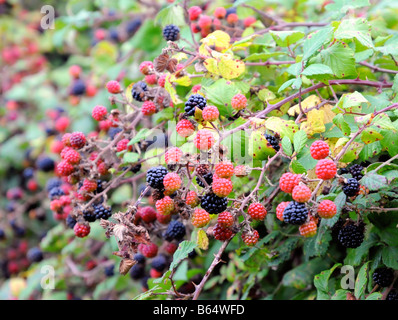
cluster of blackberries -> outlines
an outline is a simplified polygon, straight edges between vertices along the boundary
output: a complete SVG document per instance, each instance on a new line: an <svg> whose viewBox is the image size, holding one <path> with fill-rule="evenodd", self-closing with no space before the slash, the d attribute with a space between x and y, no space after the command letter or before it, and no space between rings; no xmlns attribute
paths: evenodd
<svg viewBox="0 0 398 320"><path fill-rule="evenodd" d="M305 223L307 219L309 213L304 203L299 203L295 201L291 201L284 210L283 213L283 221L290 224L297 225L301 225Z"/></svg>
<svg viewBox="0 0 398 320"><path fill-rule="evenodd" d="M171 24L164 27L163 32L163 37L164 37L166 41L177 41L179 38L180 33L180 29L176 26Z"/></svg>
<svg viewBox="0 0 398 320"><path fill-rule="evenodd" d="M205 210L210 214L217 214L222 212L225 211L228 205L228 201L227 197L219 197L213 193L209 193L209 194L204 195L201 200L201 207Z"/></svg>
<svg viewBox="0 0 398 320"><path fill-rule="evenodd" d="M186 234L186 229L184 225L184 224L177 220L172 220L168 226L168 227L163 236L166 241L170 241L175 240L179 241L183 239L183 238Z"/></svg>
<svg viewBox="0 0 398 320"><path fill-rule="evenodd" d="M391 285L393 281L394 277L394 273L392 269L384 267L380 267L375 270L373 274L373 282L381 287L387 287Z"/></svg>
<svg viewBox="0 0 398 320"><path fill-rule="evenodd" d="M131 92L133 98L138 101L141 102L143 101L143 97L145 96L145 92L148 90L146 82L140 81L133 85Z"/></svg>
<svg viewBox="0 0 398 320"><path fill-rule="evenodd" d="M274 150L278 152L280 149L280 144L279 146L280 140L278 138L269 134L265 134L265 137L268 142Z"/></svg>
<svg viewBox="0 0 398 320"><path fill-rule="evenodd" d="M347 248L355 248L359 247L362 243L364 239L364 225L361 223L357 225L353 223L348 223L350 224L344 225L342 226L338 233L337 238L341 245Z"/></svg>
<svg viewBox="0 0 398 320"><path fill-rule="evenodd" d="M147 171L146 180L146 181L150 187L154 188L152 189L162 190L164 189L163 180L166 175L167 175L168 171L167 169L162 166L159 166L151 168Z"/></svg>
<svg viewBox="0 0 398 320"><path fill-rule="evenodd" d="M184 109L185 113L189 116L194 116L196 107L202 110L206 107L207 103L207 101L202 95L198 94L192 94L185 103L185 107Z"/></svg>
<svg viewBox="0 0 398 320"><path fill-rule="evenodd" d="M357 195L360 189L360 185L358 181L354 178L349 178L345 184L344 182L342 189L345 195L349 196L350 197Z"/></svg>
<svg viewBox="0 0 398 320"><path fill-rule="evenodd" d="M209 173L204 174L201 179L197 176L196 179L197 182L200 187L204 188L205 186L204 182L202 180L203 178L209 186L213 183L213 173L211 172L207 172Z"/></svg>
<svg viewBox="0 0 398 320"><path fill-rule="evenodd" d="M83 216L86 221L91 222L101 219L107 220L112 214L111 208L106 208L101 204L93 204L91 208L88 209L83 211Z"/></svg>

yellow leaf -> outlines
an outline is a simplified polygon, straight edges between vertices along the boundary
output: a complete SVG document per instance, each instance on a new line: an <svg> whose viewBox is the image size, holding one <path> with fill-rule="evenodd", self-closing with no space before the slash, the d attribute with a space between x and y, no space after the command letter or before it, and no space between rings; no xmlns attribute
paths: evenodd
<svg viewBox="0 0 398 320"><path fill-rule="evenodd" d="M186 54L182 52L179 52L175 54L171 57L174 58L179 62L184 59L187 59L188 58L187 54Z"/></svg>
<svg viewBox="0 0 398 320"><path fill-rule="evenodd" d="M251 118L250 121L250 125L253 130L257 130L263 133L267 132L266 131L265 123L266 121L265 119Z"/></svg>
<svg viewBox="0 0 398 320"><path fill-rule="evenodd" d="M209 58L205 60L203 64L208 71L213 74L219 75L218 65L217 64L217 60L213 58Z"/></svg>
<svg viewBox="0 0 398 320"><path fill-rule="evenodd" d="M317 105L322 102L321 101L320 98L316 95L312 95L308 97L301 102L301 106L305 114L307 112L306 110L316 106ZM288 110L288 114L291 116L295 116L299 114L300 112L300 108L299 104L297 104L293 106Z"/></svg>
<svg viewBox="0 0 398 320"><path fill-rule="evenodd" d="M245 70L245 65L243 61L235 59L230 55L224 55L220 60L218 64L218 68L221 76L226 79L233 79L239 77Z"/></svg>
<svg viewBox="0 0 398 320"><path fill-rule="evenodd" d="M190 77L188 76L182 76L184 77L177 78L174 82L182 86L190 86L192 82Z"/></svg>
<svg viewBox="0 0 398 320"><path fill-rule="evenodd" d="M324 111L322 110L318 110L314 109L314 110L309 111L307 115L307 121L304 127L302 122L301 129L306 131L307 135L311 136L316 133L321 133L325 131L324 118Z"/></svg>
<svg viewBox="0 0 398 320"><path fill-rule="evenodd" d="M208 250L209 240L204 230L200 229L198 232L197 239L197 243L200 249L204 250Z"/></svg>
<svg viewBox="0 0 398 320"><path fill-rule="evenodd" d="M220 30L216 30L208 35L207 37L201 40L202 44L208 47L213 48L213 46L216 51L222 52L226 50L230 47L230 36L225 32ZM203 52L199 52L206 55L209 53ZM206 47L201 48L207 51Z"/></svg>
<svg viewBox="0 0 398 320"><path fill-rule="evenodd" d="M175 104L179 104L181 101L177 96L176 90L173 85L173 83L176 79L174 75L170 74L166 76L165 83L165 87L164 85L165 90L169 93L173 103Z"/></svg>

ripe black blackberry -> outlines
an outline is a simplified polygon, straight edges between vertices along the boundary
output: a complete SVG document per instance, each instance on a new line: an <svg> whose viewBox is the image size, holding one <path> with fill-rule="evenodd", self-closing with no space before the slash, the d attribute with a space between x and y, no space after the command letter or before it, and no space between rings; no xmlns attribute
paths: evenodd
<svg viewBox="0 0 398 320"><path fill-rule="evenodd" d="M46 184L46 189L48 192L52 189L56 187L60 187L62 184L62 180L58 178L52 178L48 180Z"/></svg>
<svg viewBox="0 0 398 320"><path fill-rule="evenodd" d="M202 177L206 182L209 186L213 183L213 174L212 172L208 172L208 173L202 176ZM205 185L202 180L198 177L196 177L196 180L199 186L203 188L205 187Z"/></svg>
<svg viewBox="0 0 398 320"><path fill-rule="evenodd" d="M111 208L106 208L101 204L97 204L99 205L93 205L93 210L94 208L93 214L94 212L95 219L102 219L106 220L110 218L112 214Z"/></svg>
<svg viewBox="0 0 398 320"><path fill-rule="evenodd" d="M129 36L131 36L138 30L142 23L140 19L135 19L133 20L128 22L126 26L126 31Z"/></svg>
<svg viewBox="0 0 398 320"><path fill-rule="evenodd" d="M103 186L105 182L105 181L99 179L95 182L97 182L97 186L96 193L99 193L103 191Z"/></svg>
<svg viewBox="0 0 398 320"><path fill-rule="evenodd" d="M131 92L133 98L138 101L142 102L144 100L142 99L145 95L145 91L148 91L146 82L140 81L133 85Z"/></svg>
<svg viewBox="0 0 398 320"><path fill-rule="evenodd" d="M47 157L43 157L43 158L38 159L36 163L38 169L42 171L47 172L53 171L55 167L55 163L51 158Z"/></svg>
<svg viewBox="0 0 398 320"><path fill-rule="evenodd" d="M363 168L364 169L362 165L358 164L353 164L349 169L350 174L351 172L352 177L358 181L363 177L362 170L363 172Z"/></svg>
<svg viewBox="0 0 398 320"><path fill-rule="evenodd" d="M34 174L34 169L31 167L27 167L29 168L25 168L23 172L23 176L26 180L27 179L33 178Z"/></svg>
<svg viewBox="0 0 398 320"><path fill-rule="evenodd" d="M48 196L49 196L50 200L53 200L61 196L65 195L65 193L61 188L57 187L51 189Z"/></svg>
<svg viewBox="0 0 398 320"><path fill-rule="evenodd" d="M380 267L375 270L372 277L375 284L379 285L381 287L386 287L390 286L394 278L394 273L392 269L385 267Z"/></svg>
<svg viewBox="0 0 398 320"><path fill-rule="evenodd" d="M145 255L140 254L142 253L138 253L134 255L134 260L136 260L138 264L145 264L146 260L144 256Z"/></svg>
<svg viewBox="0 0 398 320"><path fill-rule="evenodd" d="M165 241L180 240L184 237L186 233L186 228L180 221L174 220L170 222L167 229L164 234Z"/></svg>
<svg viewBox="0 0 398 320"><path fill-rule="evenodd" d="M307 219L308 215L309 212L304 203L299 203L295 201L291 201L285 209L284 208L283 215L283 221L290 224L297 225L301 225L305 223Z"/></svg>
<svg viewBox="0 0 398 320"><path fill-rule="evenodd" d="M151 267L160 272L164 271L164 270L167 266L167 262L166 258L162 255L159 255L153 259L151 263Z"/></svg>
<svg viewBox="0 0 398 320"><path fill-rule="evenodd" d="M222 212L226 210L228 204L228 200L226 197L224 198L219 197L213 193L209 193L209 194L203 196L201 200L201 207L209 213L212 214L217 214Z"/></svg>
<svg viewBox="0 0 398 320"><path fill-rule="evenodd" d="M355 248L359 247L362 243L364 239L364 226L362 225L349 224L347 225L342 227L339 232L338 235L338 240L341 245L347 248Z"/></svg>
<svg viewBox="0 0 398 320"><path fill-rule="evenodd" d="M108 131L108 136L113 140L115 138L118 133L122 131L122 128L116 127L111 127Z"/></svg>
<svg viewBox="0 0 398 320"><path fill-rule="evenodd" d="M145 266L141 264L135 264L130 270L130 276L133 280L137 280L143 278L145 275Z"/></svg>
<svg viewBox="0 0 398 320"><path fill-rule="evenodd" d="M184 110L188 116L194 116L195 112L195 108L197 107L202 110L206 107L207 103L207 101L202 95L198 94L194 94L189 97L189 99L185 102L185 106Z"/></svg>
<svg viewBox="0 0 398 320"><path fill-rule="evenodd" d="M112 277L114 274L114 264L111 265L104 268L104 272L107 278L108 277Z"/></svg>
<svg viewBox="0 0 398 320"><path fill-rule="evenodd" d="M83 80L79 79L78 79L73 82L70 93L72 94L70 95L79 96L85 94L86 90L86 86Z"/></svg>
<svg viewBox="0 0 398 320"><path fill-rule="evenodd" d="M140 162L139 164L137 164L133 166L132 165L131 172L136 173L140 171L142 165L141 164Z"/></svg>
<svg viewBox="0 0 398 320"><path fill-rule="evenodd" d="M386 300L390 301L394 301L398 300L398 290L394 289L392 289L388 294L386 298Z"/></svg>
<svg viewBox="0 0 398 320"><path fill-rule="evenodd" d="M34 247L30 249L29 250L27 253L27 257L30 262L39 262L43 259L43 255L41 249L37 247Z"/></svg>
<svg viewBox="0 0 398 320"><path fill-rule="evenodd" d="M338 235L345 222L344 221L340 216L339 218L336 223L335 223L331 229L332 232L331 233L333 241L339 243L338 240Z"/></svg>
<svg viewBox="0 0 398 320"><path fill-rule="evenodd" d="M279 139L274 136L273 136L269 134L265 134L265 137L266 139L270 144L274 150L278 152L280 150Z"/></svg>
<svg viewBox="0 0 398 320"><path fill-rule="evenodd" d="M146 176L146 181L150 187L151 186L154 189L162 190L164 189L163 180L166 175L168 172L168 170L162 166L156 166L158 167L153 167L148 170Z"/></svg>
<svg viewBox="0 0 398 320"><path fill-rule="evenodd" d="M163 37L164 37L166 41L176 41L179 39L180 33L180 29L176 26L171 24L164 27L163 32Z"/></svg>
<svg viewBox="0 0 398 320"><path fill-rule="evenodd" d="M94 222L96 219L96 217L92 208L90 208L88 209L83 211L83 216L84 220L86 220L88 222Z"/></svg>
<svg viewBox="0 0 398 320"><path fill-rule="evenodd" d="M344 193L345 194L350 197L353 196L357 195L360 189L360 185L358 181L354 178L349 178L345 184L343 185L342 189Z"/></svg>
<svg viewBox="0 0 398 320"><path fill-rule="evenodd" d="M68 215L66 219L66 225L71 229L73 229L75 225L77 222L75 218L74 218L70 215Z"/></svg>
<svg viewBox="0 0 398 320"><path fill-rule="evenodd" d="M2 229L0 229L0 240L4 240L6 237L5 231Z"/></svg>
<svg viewBox="0 0 398 320"><path fill-rule="evenodd" d="M347 168L340 168L338 172L339 175L346 174L350 173L349 169Z"/></svg>

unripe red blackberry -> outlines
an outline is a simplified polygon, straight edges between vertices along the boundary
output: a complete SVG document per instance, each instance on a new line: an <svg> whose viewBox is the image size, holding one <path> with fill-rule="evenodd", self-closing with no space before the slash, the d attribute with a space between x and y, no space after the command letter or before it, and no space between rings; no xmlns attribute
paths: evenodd
<svg viewBox="0 0 398 320"><path fill-rule="evenodd" d="M109 93L114 94L120 93L121 89L120 83L118 81L112 80L108 82L107 81L106 87Z"/></svg>
<svg viewBox="0 0 398 320"><path fill-rule="evenodd" d="M310 188L303 184L299 184L293 188L292 195L293 200L302 203L309 201L311 198L312 193Z"/></svg>
<svg viewBox="0 0 398 320"><path fill-rule="evenodd" d="M231 193L233 189L233 185L231 181L231 180L223 178L219 178L217 179L213 179L212 188L213 193L220 197L226 197Z"/></svg>
<svg viewBox="0 0 398 320"><path fill-rule="evenodd" d="M336 214L337 212L337 208L334 202L330 200L324 200L319 203L317 210L318 215L322 218L327 219L333 218Z"/></svg>
<svg viewBox="0 0 398 320"><path fill-rule="evenodd" d="M218 223L214 226L213 231L213 235L216 240L223 241L229 240L234 234L233 230L230 228L225 228L221 226Z"/></svg>
<svg viewBox="0 0 398 320"><path fill-rule="evenodd" d="M153 63L150 61L144 61L140 64L139 68L140 72L145 75L147 75L151 73L154 69Z"/></svg>
<svg viewBox="0 0 398 320"><path fill-rule="evenodd" d="M219 178L231 178L234 174L234 166L231 162L227 161L222 161L224 162L220 162L215 165L215 172Z"/></svg>
<svg viewBox="0 0 398 320"><path fill-rule="evenodd" d="M73 132L70 137L69 140L70 145L72 148L79 149L83 147L86 143L86 139L85 135L81 132Z"/></svg>
<svg viewBox="0 0 398 320"><path fill-rule="evenodd" d="M244 232L242 234L242 239L247 246L253 246L258 243L259 238L259 234L257 230L252 230L254 231Z"/></svg>
<svg viewBox="0 0 398 320"><path fill-rule="evenodd" d="M117 143L116 148L118 153L119 152L126 150L131 151L132 149L132 145L129 146L128 144L130 141L130 140L126 138L121 140Z"/></svg>
<svg viewBox="0 0 398 320"><path fill-rule="evenodd" d="M81 158L80 153L73 149L66 147L69 149L63 148L66 149L64 153L62 150L61 154L61 158L63 159L71 164L77 164L80 162Z"/></svg>
<svg viewBox="0 0 398 320"><path fill-rule="evenodd" d="M196 192L194 191L189 191L186 197L186 204L192 207L192 208L196 207L199 203L199 198Z"/></svg>
<svg viewBox="0 0 398 320"><path fill-rule="evenodd" d="M277 218L281 221L283 221L283 215L284 209L288 206L289 202L287 201L285 202L283 202L279 203L276 209L276 214Z"/></svg>
<svg viewBox="0 0 398 320"><path fill-rule="evenodd" d="M310 153L313 159L319 160L324 159L328 156L330 151L329 146L327 143L321 140L316 140L318 141L313 142L311 146L310 147Z"/></svg>
<svg viewBox="0 0 398 320"><path fill-rule="evenodd" d="M336 165L332 160L328 159L321 159L323 160L319 160L317 164L316 163L315 171L318 178L324 180L328 180L333 179L337 172L337 168Z"/></svg>
<svg viewBox="0 0 398 320"><path fill-rule="evenodd" d="M196 208L193 213L191 221L192 225L196 227L197 228L201 228L207 225L211 219L209 213L204 210L205 209Z"/></svg>
<svg viewBox="0 0 398 320"><path fill-rule="evenodd" d="M106 107L105 107L101 105L98 105L94 107L92 111L92 117L97 121L101 121L105 119L107 115L107 111Z"/></svg>
<svg viewBox="0 0 398 320"><path fill-rule="evenodd" d="M170 172L166 174L163 180L163 184L165 189L168 194L171 194L176 191L181 187L182 181L180 177L177 173L173 172Z"/></svg>
<svg viewBox="0 0 398 320"><path fill-rule="evenodd" d="M256 202L257 203L251 203L248 209L248 213L253 220L264 220L265 216L267 215L267 211L264 206L260 203Z"/></svg>
<svg viewBox="0 0 398 320"><path fill-rule="evenodd" d="M196 148L202 151L206 151L210 149L214 144L215 143L215 139L212 132L208 130L204 129L200 130L199 130L194 138L194 144Z"/></svg>
<svg viewBox="0 0 398 320"><path fill-rule="evenodd" d="M68 162L64 160L59 163L58 164L56 168L56 172L61 176L68 176L74 172L74 168L73 165Z"/></svg>
<svg viewBox="0 0 398 320"><path fill-rule="evenodd" d="M226 15L227 12L225 8L223 7L217 7L214 12L214 16L219 19L223 19Z"/></svg>
<svg viewBox="0 0 398 320"><path fill-rule="evenodd" d="M164 197L164 198L157 200L155 205L158 212L163 215L171 215L174 211L175 207L173 199L172 199L168 196Z"/></svg>
<svg viewBox="0 0 398 320"><path fill-rule="evenodd" d="M203 109L202 114L202 116L203 120L207 121L212 122L217 120L219 116L219 111L217 107L213 106L207 106Z"/></svg>
<svg viewBox="0 0 398 320"><path fill-rule="evenodd" d="M228 211L224 211L219 214L217 218L217 222L221 227L226 228L232 227L234 223L234 219L233 215L229 212Z"/></svg>
<svg viewBox="0 0 398 320"><path fill-rule="evenodd" d="M317 224L313 221L308 221L300 226L299 229L300 235L304 236L305 237L312 237L316 235L317 231Z"/></svg>
<svg viewBox="0 0 398 320"><path fill-rule="evenodd" d="M188 137L192 135L195 131L195 127L194 126L190 121L186 119L182 119L177 123L176 128L177 133L182 137Z"/></svg>
<svg viewBox="0 0 398 320"><path fill-rule="evenodd" d="M193 21L197 20L202 12L202 9L198 6L193 6L188 9L189 20L192 21Z"/></svg>
<svg viewBox="0 0 398 320"><path fill-rule="evenodd" d="M165 160L166 164L175 164L179 162L183 154L182 150L180 148L176 147L171 147L173 148L168 149L165 154Z"/></svg>
<svg viewBox="0 0 398 320"><path fill-rule="evenodd" d="M246 108L247 104L247 98L242 94L237 94L232 98L231 103L232 108L238 111L243 109Z"/></svg>
<svg viewBox="0 0 398 320"><path fill-rule="evenodd" d="M288 172L282 175L279 181L279 185L281 190L284 192L288 193L292 193L294 187L298 185L300 181L301 175L299 174L295 174Z"/></svg>
<svg viewBox="0 0 398 320"><path fill-rule="evenodd" d="M158 252L158 247L156 244L152 243L148 244L149 245L143 244L142 243L138 245L138 250L147 258L152 258L156 256Z"/></svg>
<svg viewBox="0 0 398 320"><path fill-rule="evenodd" d="M82 224L76 223L73 229L76 236L82 238L86 237L90 232L90 228L91 229L89 225Z"/></svg>

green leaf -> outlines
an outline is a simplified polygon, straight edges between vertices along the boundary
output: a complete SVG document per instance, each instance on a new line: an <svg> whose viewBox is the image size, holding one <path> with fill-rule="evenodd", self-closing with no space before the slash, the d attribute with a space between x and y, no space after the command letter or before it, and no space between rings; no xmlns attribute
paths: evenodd
<svg viewBox="0 0 398 320"><path fill-rule="evenodd" d="M271 100L272 100L276 98L276 96L273 92L266 88L264 88L258 92L258 98L262 101L268 102L266 101Z"/></svg>
<svg viewBox="0 0 398 320"><path fill-rule="evenodd" d="M377 174L373 171L366 173L361 180L361 185L365 186L367 188L371 191L375 191L387 186L387 180L384 176Z"/></svg>
<svg viewBox="0 0 398 320"><path fill-rule="evenodd" d="M320 52L320 55L322 63L330 67L333 73L333 76L339 78L344 78L350 76L356 76L357 72L355 66L356 65L354 55L354 51L349 47L345 44L341 43L337 43L325 49Z"/></svg>
<svg viewBox="0 0 398 320"><path fill-rule="evenodd" d="M375 128L369 127L362 132L361 136L361 140L366 144L368 144L373 143L373 142L382 140L384 137L383 135L375 130Z"/></svg>
<svg viewBox="0 0 398 320"><path fill-rule="evenodd" d="M285 55L285 53L281 52L266 52L262 53L254 53L245 58L244 61L259 61L257 60L267 61L269 58L277 56Z"/></svg>
<svg viewBox="0 0 398 320"><path fill-rule="evenodd" d="M185 24L184 13L183 7L178 5L170 5L159 11L157 15L154 20L155 24L160 24L163 28L167 25L173 24L177 26L182 26Z"/></svg>
<svg viewBox="0 0 398 320"><path fill-rule="evenodd" d="M129 146L144 140L151 134L151 130L147 128L143 128L141 129L140 129L133 139L130 140L128 144L128 146Z"/></svg>
<svg viewBox="0 0 398 320"><path fill-rule="evenodd" d="M344 116L343 114L339 113L333 119L333 123L341 130L344 135L345 136L349 136L351 133L351 129L348 123L345 121Z"/></svg>
<svg viewBox="0 0 398 320"><path fill-rule="evenodd" d="M301 72L302 75L309 76L316 75L329 74L333 74L333 73L332 69L328 66L323 64L311 64Z"/></svg>
<svg viewBox="0 0 398 320"><path fill-rule="evenodd" d="M334 0L334 1L330 3L325 6L325 9L333 14L334 18L337 15L342 14L340 15L345 14L348 10L368 6L370 6L369 0Z"/></svg>
<svg viewBox="0 0 398 320"><path fill-rule="evenodd" d="M319 274L317 274L314 278L314 284L317 289L317 299L319 300L323 300L329 298L329 279L332 274L336 268L340 267L343 264L339 263L336 263L331 269L323 271Z"/></svg>
<svg viewBox="0 0 398 320"><path fill-rule="evenodd" d="M278 46L283 47L287 47L290 45L295 43L301 39L304 38L305 34L303 32L299 31L271 31L273 30L269 31Z"/></svg>
<svg viewBox="0 0 398 320"><path fill-rule="evenodd" d="M283 140L286 135L292 142L293 140L294 133L298 131L298 125L292 120L288 120L282 119L278 117L270 117L264 122L265 126L267 129L279 134Z"/></svg>
<svg viewBox="0 0 398 320"><path fill-rule="evenodd" d="M308 36L303 45L303 50L304 54L303 56L303 60L307 60L308 59L320 49L325 42L329 42L332 38L333 32L334 29L331 27L327 27L314 32L309 35Z"/></svg>
<svg viewBox="0 0 398 320"><path fill-rule="evenodd" d="M338 289L331 298L331 300L346 300L347 295L350 291L343 289Z"/></svg>
<svg viewBox="0 0 398 320"><path fill-rule="evenodd" d="M388 246L389 247L384 247L382 250L382 255L383 263L388 267L396 270L397 268L398 270L398 259L397 261L398 253L398 247Z"/></svg>
<svg viewBox="0 0 398 320"><path fill-rule="evenodd" d="M362 111L362 107L368 105L370 105L369 101L360 93L356 91L355 92L347 94L343 94L340 98L335 108L331 110L336 113L342 113L341 109L342 109L347 112L352 112L359 113Z"/></svg>
<svg viewBox="0 0 398 320"><path fill-rule="evenodd" d="M372 122L377 128L382 129L391 130L396 132L397 130L397 129L392 122L389 116L385 113L381 113L374 118Z"/></svg>
<svg viewBox="0 0 398 320"><path fill-rule="evenodd" d="M283 150L287 156L291 156L293 154L293 150L292 145L290 140L286 135L283 139L282 137L281 145Z"/></svg>
<svg viewBox="0 0 398 320"><path fill-rule="evenodd" d="M367 296L365 300L381 300L383 296L383 294L379 292L373 292L373 293Z"/></svg>
<svg viewBox="0 0 398 320"><path fill-rule="evenodd" d="M356 279L355 284L354 294L357 299L360 299L365 292L366 286L368 280L368 276L369 262L371 261L369 261L365 263L361 268Z"/></svg>
<svg viewBox="0 0 398 320"><path fill-rule="evenodd" d="M292 167L292 171L293 169L294 173L299 174L303 174L307 172L306 168L297 160L293 160L295 161L292 161L291 165Z"/></svg>
<svg viewBox="0 0 398 320"><path fill-rule="evenodd" d="M295 77L294 79L291 79L283 83L278 90L278 93L282 92L283 90L287 88L291 85L296 81Z"/></svg>
<svg viewBox="0 0 398 320"><path fill-rule="evenodd" d="M231 101L233 96L239 93L239 91L231 80L219 79L211 85L203 89L205 90L207 99L212 103L219 109L220 115L225 116L233 116L234 110L231 105Z"/></svg>
<svg viewBox="0 0 398 320"><path fill-rule="evenodd" d="M140 157L141 156L137 153L133 152L128 152L124 154L123 159L123 163L134 163L138 161Z"/></svg>
<svg viewBox="0 0 398 320"><path fill-rule="evenodd" d="M294 149L296 153L297 154L303 149L308 140L306 132L302 130L298 130L294 135L293 139Z"/></svg>
<svg viewBox="0 0 398 320"><path fill-rule="evenodd" d="M183 260L187 258L189 253L197 247L197 244L194 242L185 240L179 244L178 249L174 252L172 264L171 262L169 269L171 271L178 266L179 263Z"/></svg>
<svg viewBox="0 0 398 320"><path fill-rule="evenodd" d="M339 26L334 33L334 37L339 40L349 39L353 39L353 38L357 39L360 43L366 47L370 48L374 47L371 36L370 30L370 26L365 19L361 18L354 19L350 19L342 20Z"/></svg>

